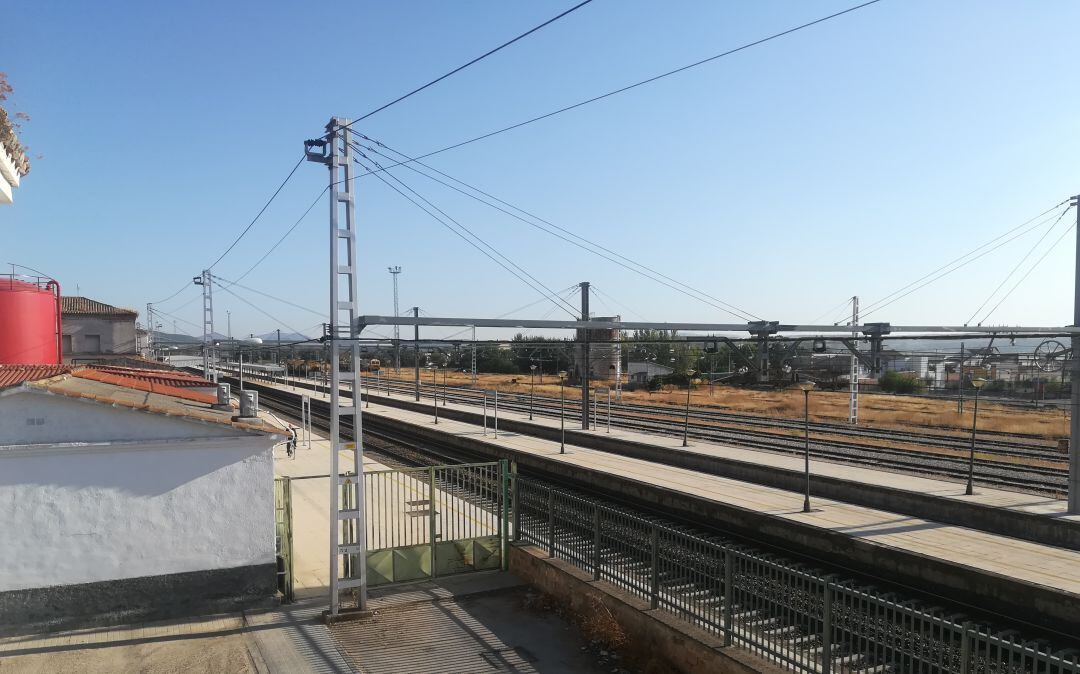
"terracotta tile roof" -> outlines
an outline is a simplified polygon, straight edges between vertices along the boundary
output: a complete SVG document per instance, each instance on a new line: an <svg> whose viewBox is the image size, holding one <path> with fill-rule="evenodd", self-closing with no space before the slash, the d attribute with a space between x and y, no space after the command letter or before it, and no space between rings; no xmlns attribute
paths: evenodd
<svg viewBox="0 0 1080 674"><path fill-rule="evenodd" d="M261 419L233 420L234 410L214 410L203 402L182 398L175 393L187 394L195 392L180 389L151 391L101 380L95 377L108 378L114 376L97 372L93 379L80 376L63 375L28 383L28 387L58 395L91 400L99 403L229 426L248 431L284 434L282 429Z"/></svg>
<svg viewBox="0 0 1080 674"><path fill-rule="evenodd" d="M61 309L62 315L97 315L120 316L138 316L137 312L132 310L113 306L84 297L74 296L61 296Z"/></svg>
<svg viewBox="0 0 1080 674"><path fill-rule="evenodd" d="M100 368L84 367L71 372L74 377L106 383L139 391L144 391L207 404L214 404L217 399L216 395L193 390L189 388L181 388L149 379L109 372ZM208 385L204 381L202 385Z"/></svg>
<svg viewBox="0 0 1080 674"><path fill-rule="evenodd" d="M190 388L197 387L204 388L213 387L212 383L199 376L185 372L165 370L125 367L110 365L95 365L87 367L94 370L160 385L170 386L178 388Z"/></svg>
<svg viewBox="0 0 1080 674"><path fill-rule="evenodd" d="M68 365L14 365L0 364L0 388L15 386L23 383L52 377L71 372L73 368Z"/></svg>

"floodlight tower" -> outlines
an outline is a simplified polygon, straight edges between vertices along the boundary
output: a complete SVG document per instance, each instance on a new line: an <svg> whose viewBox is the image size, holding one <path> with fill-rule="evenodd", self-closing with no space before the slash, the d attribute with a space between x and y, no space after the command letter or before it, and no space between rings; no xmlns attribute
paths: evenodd
<svg viewBox="0 0 1080 674"><path fill-rule="evenodd" d="M387 269L392 276L393 282L393 307L395 319L399 316L399 305L398 276L401 272L401 266L392 266ZM400 328L396 323L393 328L393 340L395 352L395 374L400 374Z"/></svg>

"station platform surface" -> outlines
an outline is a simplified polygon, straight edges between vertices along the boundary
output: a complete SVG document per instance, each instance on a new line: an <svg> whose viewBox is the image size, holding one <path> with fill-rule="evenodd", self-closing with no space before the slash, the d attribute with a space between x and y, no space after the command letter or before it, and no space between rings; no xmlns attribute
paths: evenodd
<svg viewBox="0 0 1080 674"><path fill-rule="evenodd" d="M485 434L481 426L440 417L437 429L442 433L465 436L544 457L549 461L566 463L602 471L652 485L693 494L703 499L718 501L890 547L897 548L1049 587L1080 596L1080 551L1068 550L961 527L821 498L812 498L812 512L802 513L803 494L621 456L568 444L563 454L558 443L518 433L499 431L497 439L491 427ZM434 426L432 415L372 403L364 412L420 426ZM1006 492L979 497L997 499L1011 507L1048 507L1039 498ZM878 471L877 479L895 479L940 490L946 492L957 491L957 485ZM812 472L825 468L825 462L812 462ZM830 469L843 470L849 467L829 464ZM647 436L660 441L669 440L660 436ZM863 469L851 469L866 473L876 473Z"/></svg>
<svg viewBox="0 0 1080 674"><path fill-rule="evenodd" d="M863 485L898 489L920 495L940 497L963 503L971 503L1060 519L1080 524L1080 515L1066 515L1066 499L980 485L976 484L974 494L966 496L964 483L946 479L920 476L882 469L876 469L811 458L812 475L834 478ZM580 406L567 404L566 431L576 433L585 433L607 438L655 446L677 453L701 454L799 472L803 470L803 456L696 439L691 440L688 447L683 447L681 437L668 434L644 432L620 428L614 425L607 431L603 410L599 413L597 429L587 431L580 428ZM560 426L559 418L537 415L530 421L527 413L499 409L499 417L558 430ZM322 390L318 393L275 384L275 387L327 400L329 396ZM440 407L477 413L480 406L449 403L444 406L440 400ZM412 394L393 393L390 399L414 401ZM372 410L376 409L378 397L372 392ZM489 398L488 414L493 415L492 402ZM421 398L430 405L430 396ZM383 390L377 396L387 397ZM494 424L490 416L489 427ZM269 385L260 380L258 384Z"/></svg>

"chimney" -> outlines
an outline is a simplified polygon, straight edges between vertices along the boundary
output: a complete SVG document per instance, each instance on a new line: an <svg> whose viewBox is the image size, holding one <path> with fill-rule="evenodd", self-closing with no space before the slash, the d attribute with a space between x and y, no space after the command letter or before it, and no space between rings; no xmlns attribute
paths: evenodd
<svg viewBox="0 0 1080 674"><path fill-rule="evenodd" d="M258 415L258 392L253 390L245 390L240 393L240 410L238 418L256 418Z"/></svg>
<svg viewBox="0 0 1080 674"><path fill-rule="evenodd" d="M217 402L212 405L212 409L226 411L231 410L231 399L230 384L226 383L219 383L217 386Z"/></svg>

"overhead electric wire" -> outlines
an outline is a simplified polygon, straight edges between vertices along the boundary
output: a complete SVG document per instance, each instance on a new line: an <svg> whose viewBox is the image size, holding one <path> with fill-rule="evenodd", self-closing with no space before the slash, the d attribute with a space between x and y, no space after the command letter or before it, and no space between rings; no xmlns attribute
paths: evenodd
<svg viewBox="0 0 1080 674"><path fill-rule="evenodd" d="M541 231L644 277L743 320L762 320L760 317L670 277L644 264L631 259L532 213L499 198L483 190L419 161L415 162L451 180L529 217L543 224L531 221L486 200L428 174L412 166L412 162L406 161L397 164L490 207ZM373 147L354 143L354 147L370 150L392 161L398 161ZM408 158L405 154L369 137L358 134L364 138L399 155ZM577 240L572 240L544 226L549 226Z"/></svg>
<svg viewBox="0 0 1080 674"><path fill-rule="evenodd" d="M971 315L964 325L968 325L982 310L1008 281L1020 268L1029 257L1055 228L1069 211L1071 209L1065 208L1058 217L1026 253ZM978 324L981 325L982 321Z"/></svg>
<svg viewBox="0 0 1080 674"><path fill-rule="evenodd" d="M262 216L270 205L276 198L295 173L298 168L305 158L302 154L300 158L287 175L256 215L240 233L220 256L211 264L206 268L212 270L239 242Z"/></svg>
<svg viewBox="0 0 1080 674"><path fill-rule="evenodd" d="M644 322L648 322L648 320L641 314L619 301L609 294L603 291L593 283L589 286L599 297L601 296L605 297L612 302L626 310L630 313L635 315Z"/></svg>
<svg viewBox="0 0 1080 674"><path fill-rule="evenodd" d="M384 178L380 173L375 175L385 184L418 207L445 227L468 243L535 291L549 298L553 303L558 304L557 300L552 298L553 292L537 280L536 282L543 290L538 288L472 240L423 206L417 201L403 192ZM387 172L390 177L437 210L486 247L531 278L536 279L521 268L458 222L443 212L406 185L392 174ZM356 160L361 167L368 168L362 162ZM576 315L570 310L571 316ZM377 166L377 162L373 162Z"/></svg>
<svg viewBox="0 0 1080 674"><path fill-rule="evenodd" d="M413 161L426 158L510 131L610 97L679 73L756 46L858 10L881 1L882 0L870 0L863 3L745 44L709 57L582 101L473 138L420 155Z"/></svg>
<svg viewBox="0 0 1080 674"><path fill-rule="evenodd" d="M492 55L534 33L592 2L592 0L583 0L583 1L521 34L507 41L462 65L395 99L353 120L349 123L338 128L347 128L380 112L483 60Z"/></svg>
<svg viewBox="0 0 1080 674"><path fill-rule="evenodd" d="M842 302L823 312L810 321L809 324L813 325L819 320L828 315L834 314L839 309L851 303L851 298L847 298Z"/></svg>
<svg viewBox="0 0 1080 674"><path fill-rule="evenodd" d="M1020 237L1040 227L1055 216L1051 216L1029 227L974 257L970 256L1014 233L1066 203L1063 201L1021 224L990 240L928 273L897 290L866 306L860 312L860 320L871 313L875 312L948 275ZM954 265L958 265L950 269Z"/></svg>
<svg viewBox="0 0 1080 674"><path fill-rule="evenodd" d="M548 301L548 297L543 297L495 317L497 319L501 319L546 301ZM472 327L468 327L441 339L447 340L452 339L457 336L473 329ZM559 291L560 296L579 285L575 283Z"/></svg>
<svg viewBox="0 0 1080 674"><path fill-rule="evenodd" d="M297 334L302 334L296 329L267 312L263 309L252 302L244 298L215 278L215 282L217 282L218 287L272 320L277 325L283 326Z"/></svg>
<svg viewBox="0 0 1080 674"><path fill-rule="evenodd" d="M1058 238L1025 273L980 321L978 325L981 326L1022 283L1073 229L1076 223L1072 223Z"/></svg>
<svg viewBox="0 0 1080 674"><path fill-rule="evenodd" d="M282 236L278 239L276 243L253 264L237 278L237 281L242 280L263 262L268 256L274 252L307 216L318 203L324 193L330 188L327 186L319 193L315 199L304 212Z"/></svg>
<svg viewBox="0 0 1080 674"><path fill-rule="evenodd" d="M287 305L316 315L322 317L326 315L322 312L318 311L290 301L238 283L227 279L218 275L214 274L213 277L221 286L221 282L228 283L230 288L235 286Z"/></svg>

